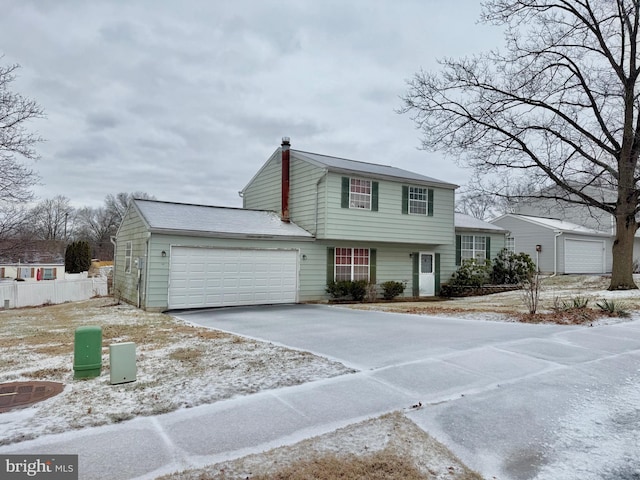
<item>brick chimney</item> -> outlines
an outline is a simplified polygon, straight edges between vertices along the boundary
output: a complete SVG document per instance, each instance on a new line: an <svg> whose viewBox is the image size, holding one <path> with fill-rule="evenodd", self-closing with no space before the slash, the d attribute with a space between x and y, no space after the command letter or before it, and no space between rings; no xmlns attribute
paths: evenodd
<svg viewBox="0 0 640 480"><path fill-rule="evenodd" d="M282 208L281 217L282 222L290 223L289 210L289 195L290 173L290 141L289 137L282 137L281 153L282 157L281 184L281 204Z"/></svg>

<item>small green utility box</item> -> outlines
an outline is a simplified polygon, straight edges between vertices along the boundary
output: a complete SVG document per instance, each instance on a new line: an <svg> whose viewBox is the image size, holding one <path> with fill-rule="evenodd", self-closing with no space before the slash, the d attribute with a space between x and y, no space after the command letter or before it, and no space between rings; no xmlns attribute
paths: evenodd
<svg viewBox="0 0 640 480"><path fill-rule="evenodd" d="M98 326L85 326L83 327L78 327L75 332L74 363L74 379L96 377L100 375L102 364L102 329Z"/></svg>

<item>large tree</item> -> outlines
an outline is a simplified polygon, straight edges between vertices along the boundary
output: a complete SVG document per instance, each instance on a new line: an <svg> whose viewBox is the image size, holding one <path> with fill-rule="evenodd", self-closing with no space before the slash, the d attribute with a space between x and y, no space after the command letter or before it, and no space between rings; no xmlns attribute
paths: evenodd
<svg viewBox="0 0 640 480"><path fill-rule="evenodd" d="M519 185L519 191L537 191L531 195L585 205L605 211L615 218L616 232L613 248L613 266L610 289L635 289L632 273L634 235L638 227L637 216L640 206L638 157L640 153L640 102L638 97L640 0L491 0L483 4L481 21L505 27L505 49L460 59L441 59L441 71L436 73L419 72L410 79L402 110L411 114L423 134L423 147L451 153L460 163L473 167L478 178L485 178L484 188L492 193L507 196ZM614 200L610 202L600 190L614 190Z"/></svg>
<svg viewBox="0 0 640 480"><path fill-rule="evenodd" d="M27 124L31 119L44 117L43 109L33 100L11 90L10 85L15 79L15 71L20 67L14 64L7 66L0 66L0 202L25 202L32 198L31 187L39 180L37 175L24 160L36 160L38 156L34 148L35 144L41 141L40 137L27 129Z"/></svg>

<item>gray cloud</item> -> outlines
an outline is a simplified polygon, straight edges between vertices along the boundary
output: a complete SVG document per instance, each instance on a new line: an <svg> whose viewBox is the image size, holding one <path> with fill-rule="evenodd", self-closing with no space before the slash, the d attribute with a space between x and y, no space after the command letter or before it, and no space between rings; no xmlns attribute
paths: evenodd
<svg viewBox="0 0 640 480"><path fill-rule="evenodd" d="M100 205L107 194L123 191L146 191L160 199L235 206L242 204L237 194L278 146L283 135L291 136L294 148L367 161L391 164L458 184L466 182L467 174L439 155L418 151L419 136L409 119L394 113L408 77L420 67L437 68L436 57L457 56L499 45L502 33L475 24L480 9L476 0L460 0L452 10L450 3L431 0L372 1L358 0L351 2L302 0L211 2L205 0L113 2L10 0L0 19L5 63L18 62L23 66L14 88L38 101L46 110L48 118L32 125L48 141L39 147L42 158L35 166L44 182L35 192L43 198L66 194L75 206Z"/></svg>

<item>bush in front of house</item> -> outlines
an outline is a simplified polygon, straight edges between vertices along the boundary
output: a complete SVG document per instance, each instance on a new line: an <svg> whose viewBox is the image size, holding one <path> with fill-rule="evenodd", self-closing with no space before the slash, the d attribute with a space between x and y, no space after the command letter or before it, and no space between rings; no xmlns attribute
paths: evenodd
<svg viewBox="0 0 640 480"><path fill-rule="evenodd" d="M334 299L351 299L355 301L363 301L367 293L367 288L369 283L365 280L349 281L351 280L344 280L340 281L332 281L327 284L326 292Z"/></svg>
<svg viewBox="0 0 640 480"><path fill-rule="evenodd" d="M506 249L502 249L494 259L491 271L491 279L492 283L497 285L512 284L514 285L521 284L530 279L531 275L535 273L536 269L535 264L529 255L525 253L513 253Z"/></svg>
<svg viewBox="0 0 640 480"><path fill-rule="evenodd" d="M487 260L480 262L475 259L463 259L460 266L453 274L448 284L452 286L466 286L479 287L490 282L491 276L491 262Z"/></svg>
<svg viewBox="0 0 640 480"><path fill-rule="evenodd" d="M380 284L383 292L383 298L387 300L391 300L400 295L404 292L405 287L404 283L395 281L387 281Z"/></svg>

